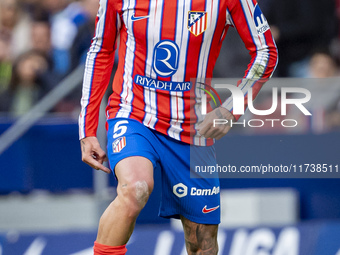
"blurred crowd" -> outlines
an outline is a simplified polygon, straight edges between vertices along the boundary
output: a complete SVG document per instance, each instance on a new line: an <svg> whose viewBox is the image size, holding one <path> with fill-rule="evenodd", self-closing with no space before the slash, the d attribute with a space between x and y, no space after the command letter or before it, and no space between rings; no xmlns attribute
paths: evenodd
<svg viewBox="0 0 340 255"><path fill-rule="evenodd" d="M287 0L283 1L279 0L257 0L260 6L269 23L271 30L279 51L279 63L275 73L275 77L323 78L339 76L340 50L340 0ZM246 63L249 63L249 56L241 40L237 35L235 29L229 29L226 41L222 47L222 51L214 71L215 76L220 77L243 77Z"/></svg>
<svg viewBox="0 0 340 255"><path fill-rule="evenodd" d="M305 132L309 130L320 132L336 130L340 130L340 32L340 0L258 0L261 9L267 19L278 48L279 56L279 62L273 77L306 78L324 78L339 77L339 79L335 79L339 86L330 86L327 81L313 79L302 83L309 88L313 87L313 104L317 101L318 109L312 109L314 118L308 118L292 112L291 116L299 120L299 128L290 129L275 127L252 129L253 132L260 133ZM229 29L214 71L214 76L219 78L230 77L238 78L243 76L250 57L241 40L234 29ZM271 94L261 92L256 104L261 109L269 109L272 103ZM279 112L277 116L263 116L269 118L282 119ZM320 85L315 87L307 85L311 83ZM261 116L252 116L256 119L261 119ZM309 107L314 108L314 104Z"/></svg>
<svg viewBox="0 0 340 255"><path fill-rule="evenodd" d="M94 25L100 0L0 0L0 112L4 112L12 116L19 116L25 113L40 99L81 63L85 61L87 51L94 33ZM258 0L262 10L267 18L270 25L279 50L279 64L275 73L275 77L301 77L322 78L339 76L340 48L340 0ZM224 44L214 72L215 77L242 77L250 59L247 51L234 29L229 29L229 33ZM79 112L80 88L78 92L64 99L54 108L53 112Z"/></svg>
<svg viewBox="0 0 340 255"><path fill-rule="evenodd" d="M81 0L77 1L63 0L0 0L0 112L5 112L13 116L19 116L27 112L31 107L75 68L84 61L94 33L94 26L99 4L99 0ZM67 112L78 111L80 96L79 91L58 104L53 111L58 112Z"/></svg>

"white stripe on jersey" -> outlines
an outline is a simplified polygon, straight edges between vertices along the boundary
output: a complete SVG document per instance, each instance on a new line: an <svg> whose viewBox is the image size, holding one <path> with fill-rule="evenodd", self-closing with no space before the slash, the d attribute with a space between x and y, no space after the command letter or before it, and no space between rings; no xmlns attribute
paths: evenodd
<svg viewBox="0 0 340 255"><path fill-rule="evenodd" d="M184 6L177 1L176 28L176 32L175 43L179 46L181 50L179 58L179 62L178 66L186 67L186 55L189 37L190 33L186 26L183 26L187 20L187 13L190 11L191 1L185 1ZM183 130L181 126L183 122L184 118L184 107L183 92L170 92L171 114L171 119L170 126L167 132L169 136L176 139L180 140L180 134ZM172 76L172 81L184 81L185 77L185 68L178 68L177 72Z"/></svg>
<svg viewBox="0 0 340 255"><path fill-rule="evenodd" d="M226 11L226 25L228 25L235 26L230 13L228 9Z"/></svg>
<svg viewBox="0 0 340 255"><path fill-rule="evenodd" d="M175 81L183 82L185 77L185 70L187 57L188 43L190 32L184 24L186 25L188 12L190 11L191 2L193 2L191 0L182 2L181 0L178 1L177 15L177 19L176 24L178 24L176 27L176 37L175 39L177 44L181 50L180 51L179 61L178 66L182 68L178 68L177 72L172 76L172 80ZM184 8L183 10L183 6L184 4Z"/></svg>
<svg viewBox="0 0 340 255"><path fill-rule="evenodd" d="M116 116L117 117L123 117L127 118L130 114L132 109L133 91L132 92L133 83L132 76L133 72L135 45L134 33L133 28L133 23L131 17L135 13L130 10L135 8L136 0L123 0L123 19L128 31L126 46L125 60L123 81L121 97L121 101L120 105L121 107Z"/></svg>
<svg viewBox="0 0 340 255"><path fill-rule="evenodd" d="M85 135L85 128L86 106L88 105L91 91L91 85L92 79L94 72L95 61L97 54L100 50L102 46L103 40L105 20L107 8L108 0L100 0L100 6L98 11L98 15L103 18L98 20L96 31L97 36L94 40L88 53L88 56L86 62L86 66L84 74L84 83L82 89L81 109L82 109L81 113L79 117L79 127L81 127L79 130L79 137L84 139Z"/></svg>
<svg viewBox="0 0 340 255"><path fill-rule="evenodd" d="M154 46L160 41L161 24L160 20L162 20L164 0L159 0L155 1L151 1L149 13L149 18L147 30L147 40L148 54L146 62L146 75L148 75L152 78L156 79L156 74L152 68L153 62L153 58ZM145 111L146 113L143 122L143 124L150 128L154 129L157 121L157 95L155 90L144 87L144 93ZM152 40L150 42L150 32L152 36Z"/></svg>
<svg viewBox="0 0 340 255"><path fill-rule="evenodd" d="M207 30L205 31L203 44L202 45L199 60L198 72L196 77L200 82L205 82L206 73L208 64L209 54L213 38L213 34L212 34L215 30L217 23L219 7L219 1L206 1L206 10L212 10L212 14L210 11L204 16L211 15L211 16L207 21ZM202 95L202 91L197 87L195 93L196 95L195 112L197 116L201 116L201 110L200 103L198 103L197 98L201 99ZM194 138L194 144L206 145L205 138L197 134ZM199 121L195 125L196 131L198 126Z"/></svg>
<svg viewBox="0 0 340 255"><path fill-rule="evenodd" d="M150 41L149 34L150 29L152 29L154 22L154 17L152 9L152 4L156 2L150 0L149 8L147 28L146 35L147 54L145 62L145 74L151 76L152 69L153 53L153 49L154 45L153 41ZM146 113L143 120L143 124L147 127L150 121L151 123L152 115L154 114L150 114L151 110L151 105L150 94L151 90L145 87L144 90L144 99L145 107L144 112Z"/></svg>
<svg viewBox="0 0 340 255"><path fill-rule="evenodd" d="M167 132L169 136L178 140L180 140L180 134L183 130L181 126L183 122L184 116L184 106L183 93L181 92L170 92L170 96L171 96L170 100L171 108L171 119L170 126Z"/></svg>

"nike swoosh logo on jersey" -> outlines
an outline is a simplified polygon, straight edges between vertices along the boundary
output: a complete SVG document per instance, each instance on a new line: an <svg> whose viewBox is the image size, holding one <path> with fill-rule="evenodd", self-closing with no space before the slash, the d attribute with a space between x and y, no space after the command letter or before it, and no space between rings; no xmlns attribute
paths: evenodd
<svg viewBox="0 0 340 255"><path fill-rule="evenodd" d="M207 205L205 205L205 206L202 210L203 213L208 213L212 212L216 210L220 207L219 205L215 207L207 209Z"/></svg>
<svg viewBox="0 0 340 255"><path fill-rule="evenodd" d="M134 13L131 17L131 19L132 21L136 21L144 19L149 18L149 14L148 16L143 16L135 17L135 15Z"/></svg>

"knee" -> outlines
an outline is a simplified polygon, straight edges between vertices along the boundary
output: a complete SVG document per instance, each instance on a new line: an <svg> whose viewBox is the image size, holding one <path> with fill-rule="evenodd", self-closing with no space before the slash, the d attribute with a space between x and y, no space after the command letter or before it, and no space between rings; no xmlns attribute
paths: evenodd
<svg viewBox="0 0 340 255"><path fill-rule="evenodd" d="M134 217L137 216L139 213L144 207L153 189L153 181L139 180L135 180L137 181L132 181L128 183L125 183L121 184L118 190L118 195L120 198L120 200L125 204L123 205L130 216Z"/></svg>

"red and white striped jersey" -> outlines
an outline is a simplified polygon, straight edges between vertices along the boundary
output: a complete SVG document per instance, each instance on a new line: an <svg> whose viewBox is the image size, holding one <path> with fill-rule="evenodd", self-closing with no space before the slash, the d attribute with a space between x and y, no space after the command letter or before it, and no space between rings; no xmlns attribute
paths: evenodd
<svg viewBox="0 0 340 255"><path fill-rule="evenodd" d="M205 139L198 134L193 127L195 121L195 105L198 99L193 96L191 79L204 79L212 77L214 65L219 54L220 47L230 25L236 28L251 56L251 61L245 73L244 79L259 78L269 78L272 74L277 63L277 50L267 22L255 0L101 0L96 25L96 33L87 57L83 86L83 93L81 101L82 108L79 120L80 135L81 139L88 136L96 136L100 103L108 85L114 60L116 44L119 42L118 54L119 58L118 66L113 83L113 92L109 99L106 113L108 118L122 117L135 119L147 126L180 141L203 145L211 145L213 140Z"/></svg>

